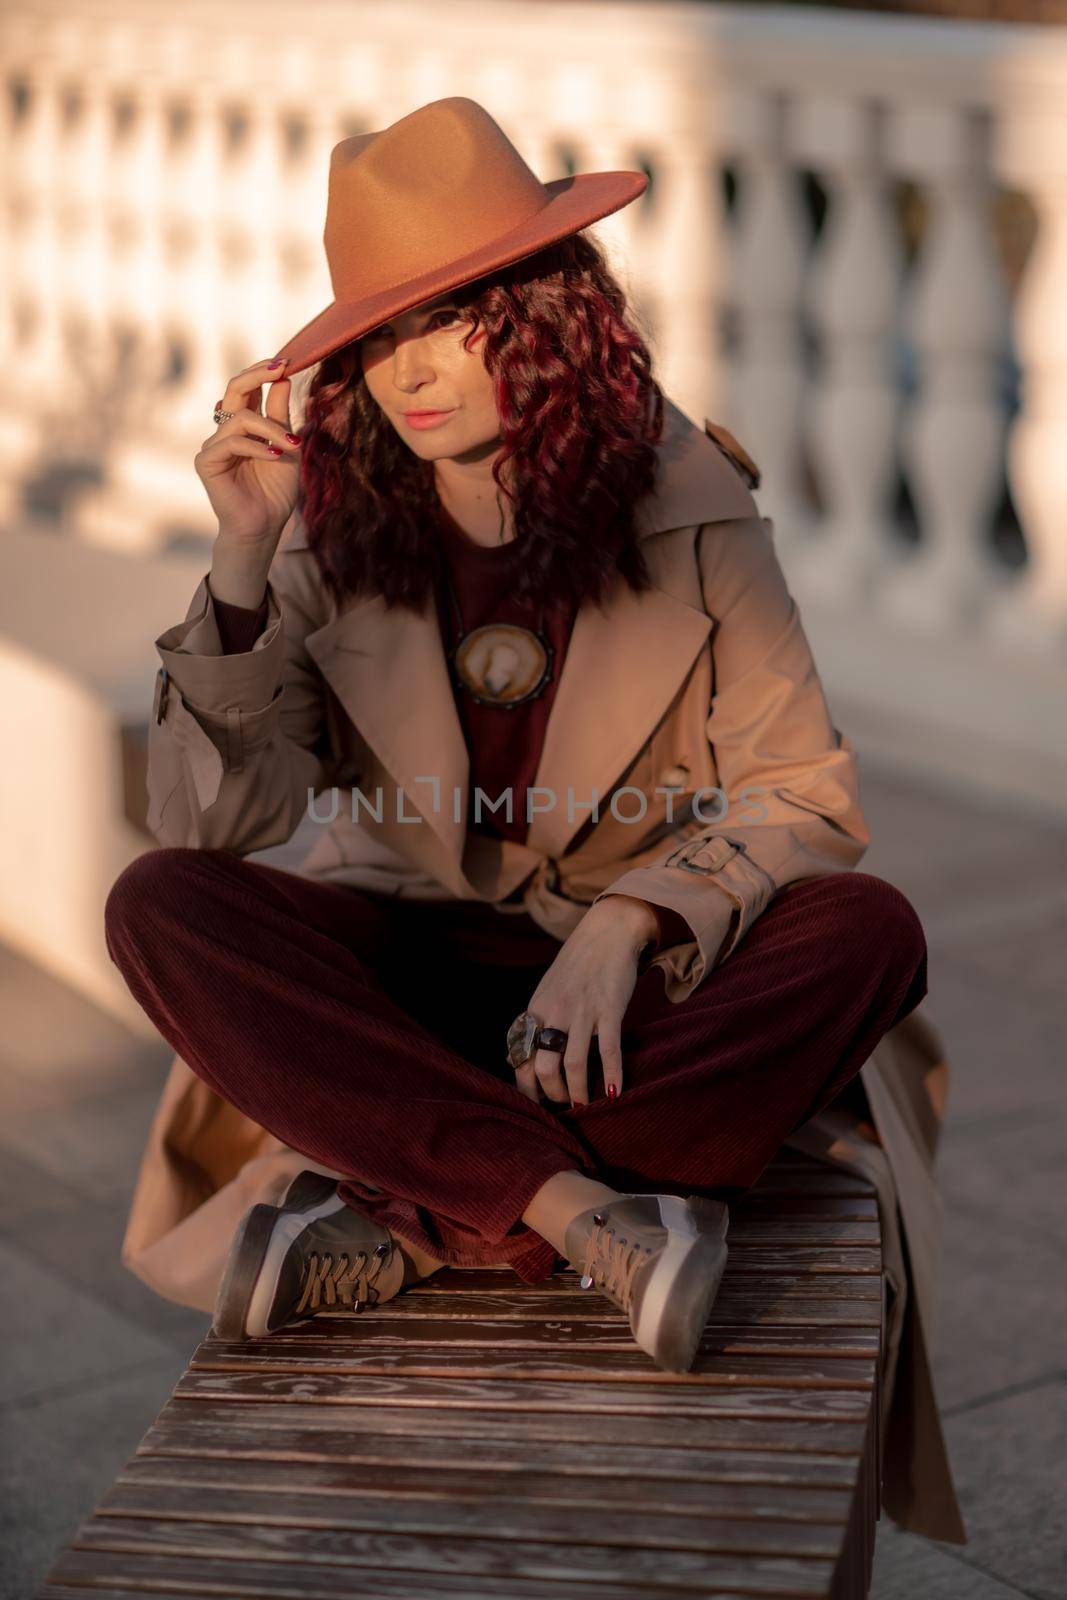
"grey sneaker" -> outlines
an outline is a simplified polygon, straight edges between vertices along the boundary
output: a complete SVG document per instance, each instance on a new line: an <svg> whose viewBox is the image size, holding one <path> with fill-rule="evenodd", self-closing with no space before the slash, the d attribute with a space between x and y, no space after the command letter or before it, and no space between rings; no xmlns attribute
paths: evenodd
<svg viewBox="0 0 1067 1600"><path fill-rule="evenodd" d="M278 1207L261 1203L250 1208L237 1229L218 1292L212 1326L217 1338L234 1341L263 1337L324 1310L346 1307L354 1312L392 1298L404 1284L404 1261L399 1247L391 1233L339 1199L337 1180L307 1169L294 1178Z"/></svg>
<svg viewBox="0 0 1067 1600"><path fill-rule="evenodd" d="M582 1288L596 1287L627 1314L635 1340L662 1369L681 1372L691 1368L726 1265L729 1215L726 1204L698 1196L683 1197L667 1194L626 1194L620 1199L582 1213L571 1221L565 1233L565 1252L575 1270L582 1271Z"/></svg>

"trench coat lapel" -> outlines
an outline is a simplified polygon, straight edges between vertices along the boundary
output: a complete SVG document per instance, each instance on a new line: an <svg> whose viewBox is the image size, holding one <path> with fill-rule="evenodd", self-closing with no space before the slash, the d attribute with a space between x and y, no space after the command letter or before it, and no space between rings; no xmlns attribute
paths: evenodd
<svg viewBox="0 0 1067 1600"><path fill-rule="evenodd" d="M638 508L638 529L656 586L638 596L620 581L600 608L586 604L577 614L547 728L535 784L551 791L555 799L533 817L525 847L506 841L498 852L497 893L505 893L543 857L560 855L590 812L578 809L568 821L568 787L574 790L575 806L604 796L659 722L710 631L711 618L658 587L672 553L659 550L654 534L753 512L753 502L737 474L703 431L667 400L663 436L657 448L657 488ZM486 887L465 873L470 765L433 606L418 614L402 608L388 609L376 595L356 602L306 638L307 648L358 730L403 795L401 815L429 826L422 827L398 820L396 796L383 792L385 831L397 848L465 898L482 895ZM303 542L299 528L289 547Z"/></svg>

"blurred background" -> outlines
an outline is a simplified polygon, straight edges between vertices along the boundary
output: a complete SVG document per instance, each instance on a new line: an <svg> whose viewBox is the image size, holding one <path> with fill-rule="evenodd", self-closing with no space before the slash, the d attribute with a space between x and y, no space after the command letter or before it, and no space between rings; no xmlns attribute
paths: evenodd
<svg viewBox="0 0 1067 1600"><path fill-rule="evenodd" d="M146 847L145 747L159 632L180 620L209 562L215 522L192 465L228 374L271 353L332 298L321 242L330 148L349 134L382 128L435 97L464 93L486 105L543 180L589 169L641 168L651 180L643 199L595 227L631 297L669 395L695 420L725 423L762 467L760 493L837 722L857 743L873 843L862 867L898 883L922 915L931 951L927 1014L942 1034L954 1080L939 1172L947 1208L936 1373L970 1544L951 1548L879 1527L875 1596L1063 1596L1066 1537L1049 1501L1066 1436L1061 1239L1067 884L1067 7L1065 0L942 0L865 8L638 0L427 0L148 4L145 0L5 0L0 16L0 327L9 379L0 418L0 1150L0 1257L12 1282L3 1391L7 1595L26 1594L123 1462L169 1392L206 1320L156 1299L117 1262L125 1208L169 1052L131 1000L104 947L102 909L111 882ZM261 858L296 866L300 837Z"/></svg>

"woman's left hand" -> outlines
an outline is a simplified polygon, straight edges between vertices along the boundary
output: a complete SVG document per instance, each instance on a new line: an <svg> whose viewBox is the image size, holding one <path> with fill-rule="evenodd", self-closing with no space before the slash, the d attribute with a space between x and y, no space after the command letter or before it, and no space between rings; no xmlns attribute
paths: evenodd
<svg viewBox="0 0 1067 1600"><path fill-rule="evenodd" d="M614 1084L616 1095L622 1091L621 1027L623 1018L636 982L639 952L658 932L658 918L649 903L631 896L617 893L591 906L542 978L527 1007L545 1025L566 1031L569 1039L564 1055L540 1048L514 1075L517 1088L538 1103L542 1088L549 1101L582 1105L588 1103L588 1053L592 1036L596 1033L606 1089Z"/></svg>

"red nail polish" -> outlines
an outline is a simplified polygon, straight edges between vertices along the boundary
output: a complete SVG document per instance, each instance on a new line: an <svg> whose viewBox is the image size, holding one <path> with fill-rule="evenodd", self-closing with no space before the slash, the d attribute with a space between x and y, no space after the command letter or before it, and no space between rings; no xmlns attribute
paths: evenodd
<svg viewBox="0 0 1067 1600"><path fill-rule="evenodd" d="M607 1086L607 1096L609 1100L614 1101L617 1097L617 1087L614 1083Z"/></svg>
<svg viewBox="0 0 1067 1600"><path fill-rule="evenodd" d="M299 445L301 441L299 436L289 432L287 432L285 436L288 441L289 442L294 445Z"/></svg>
<svg viewBox="0 0 1067 1600"><path fill-rule="evenodd" d="M280 447L272 443L268 445L269 453L273 456L278 457L282 456L284 453Z"/></svg>
<svg viewBox="0 0 1067 1600"><path fill-rule="evenodd" d="M572 1104L573 1109L586 1109L587 1103L583 1102L573 1101Z"/></svg>

